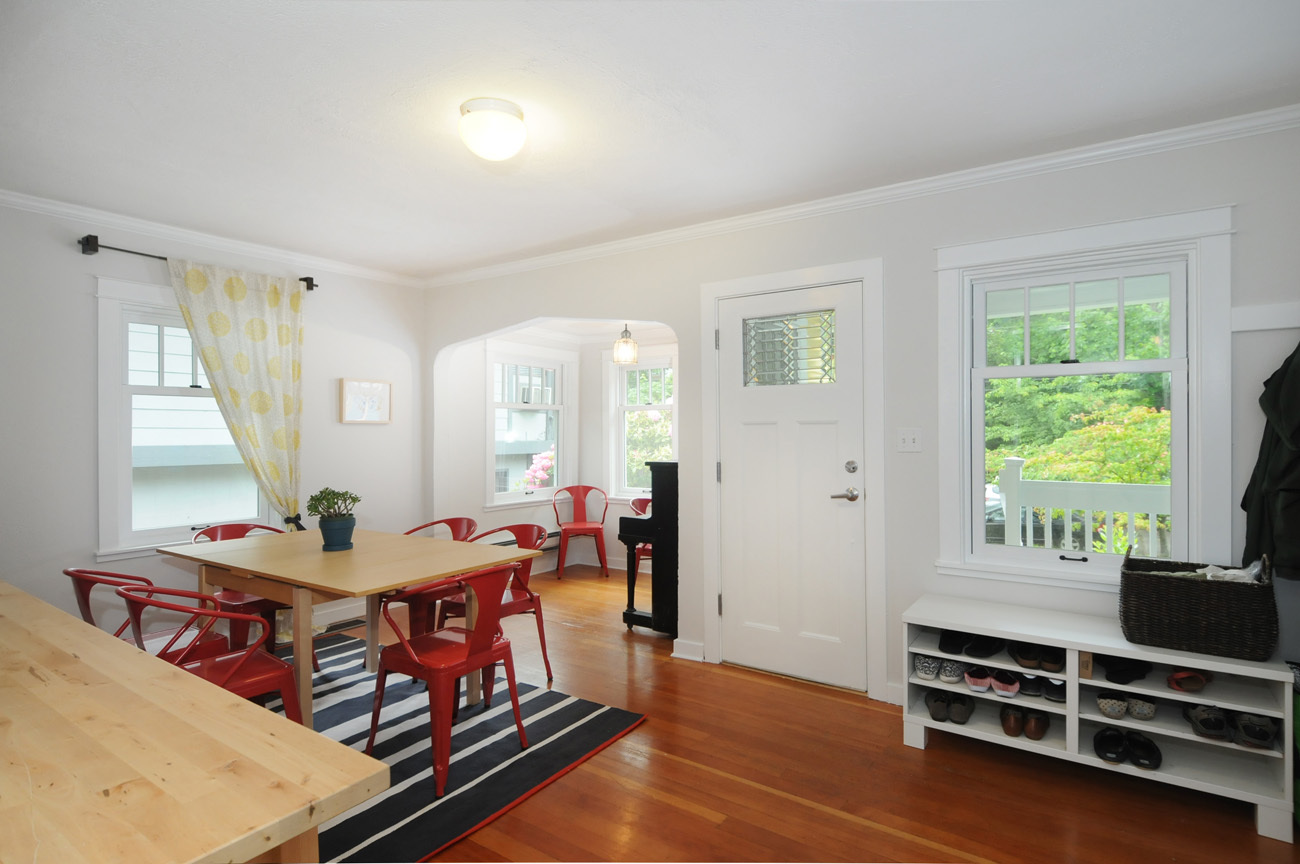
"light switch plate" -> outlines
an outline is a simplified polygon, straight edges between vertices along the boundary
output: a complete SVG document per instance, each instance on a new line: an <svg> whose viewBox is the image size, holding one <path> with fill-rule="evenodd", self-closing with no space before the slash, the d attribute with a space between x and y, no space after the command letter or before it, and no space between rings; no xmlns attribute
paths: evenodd
<svg viewBox="0 0 1300 864"><path fill-rule="evenodd" d="M897 448L898 452L922 452L921 439L921 430L918 428L907 427L909 428L899 427L897 431Z"/></svg>

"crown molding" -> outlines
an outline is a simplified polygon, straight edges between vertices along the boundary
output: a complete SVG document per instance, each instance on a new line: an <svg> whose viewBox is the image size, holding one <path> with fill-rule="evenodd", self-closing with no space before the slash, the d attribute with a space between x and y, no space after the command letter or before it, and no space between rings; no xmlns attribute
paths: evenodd
<svg viewBox="0 0 1300 864"><path fill-rule="evenodd" d="M1202 145L1292 129L1300 126L1300 104L1264 111L1005 162L744 215L502 264L437 276L426 281L426 287L441 287L532 271L752 229L1013 180Z"/></svg>
<svg viewBox="0 0 1300 864"><path fill-rule="evenodd" d="M0 206L97 225L101 233L106 227L162 240L195 245L226 253L276 261L302 272L321 271L409 288L424 288L427 280L353 265L331 259L310 256L279 248L232 239L96 209L0 189Z"/></svg>

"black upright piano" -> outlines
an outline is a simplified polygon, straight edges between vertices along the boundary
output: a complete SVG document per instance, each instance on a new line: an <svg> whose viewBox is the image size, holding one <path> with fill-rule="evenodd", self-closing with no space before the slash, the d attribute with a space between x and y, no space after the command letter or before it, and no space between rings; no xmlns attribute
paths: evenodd
<svg viewBox="0 0 1300 864"><path fill-rule="evenodd" d="M652 506L646 516L626 516L620 518L618 539L627 545L628 604L622 618L629 630L635 625L676 636L678 616L678 467L676 462L650 462ZM635 549L638 543L652 543L651 610L647 612L635 609L636 563Z"/></svg>

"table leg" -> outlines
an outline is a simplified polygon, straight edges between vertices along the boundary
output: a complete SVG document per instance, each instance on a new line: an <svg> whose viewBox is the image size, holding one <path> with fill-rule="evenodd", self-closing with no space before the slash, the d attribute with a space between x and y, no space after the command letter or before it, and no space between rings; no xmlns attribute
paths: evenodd
<svg viewBox="0 0 1300 864"><path fill-rule="evenodd" d="M375 674L378 670L378 655L380 644L379 635L380 629L379 622L381 602L381 595L373 594L366 597L365 627L366 641L364 656L364 667L366 671Z"/></svg>
<svg viewBox="0 0 1300 864"><path fill-rule="evenodd" d="M294 664L300 705L303 717L303 725L310 729L313 728L312 697L313 672L312 657L312 591L296 585L293 589L293 608L292 606Z"/></svg>
<svg viewBox="0 0 1300 864"><path fill-rule="evenodd" d="M468 676L466 687L466 705L476 705L482 700L482 675L487 673L477 672ZM466 600L466 627L472 631L477 618L477 600L473 590L466 586L465 596Z"/></svg>

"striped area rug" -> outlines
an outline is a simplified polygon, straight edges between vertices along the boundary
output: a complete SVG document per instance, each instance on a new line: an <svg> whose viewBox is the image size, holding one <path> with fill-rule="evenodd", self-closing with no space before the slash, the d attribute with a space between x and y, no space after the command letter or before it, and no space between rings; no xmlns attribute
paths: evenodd
<svg viewBox="0 0 1300 864"><path fill-rule="evenodd" d="M321 861L407 862L424 860L491 821L640 724L646 717L520 682L518 688L529 748L521 751L504 677L495 688L492 708L463 706L453 729L451 765L444 797L435 799L432 773L428 695L422 683L397 674L389 676L374 755L390 765L390 789L320 827ZM313 682L315 730L358 750L365 749L376 677L363 671L363 641L343 635L316 640L316 650L321 667ZM278 699L268 707L281 710Z"/></svg>

